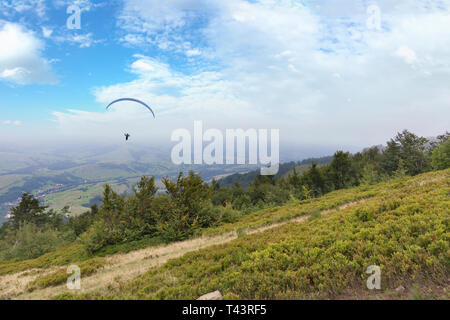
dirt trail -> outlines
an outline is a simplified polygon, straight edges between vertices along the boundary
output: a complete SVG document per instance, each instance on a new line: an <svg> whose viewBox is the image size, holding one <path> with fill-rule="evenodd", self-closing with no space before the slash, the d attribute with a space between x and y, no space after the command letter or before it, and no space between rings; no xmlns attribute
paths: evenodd
<svg viewBox="0 0 450 320"><path fill-rule="evenodd" d="M81 286L81 291L76 292L80 294L102 289L106 289L111 285L116 285L130 280L147 271L151 268L161 266L169 260L206 247L227 243L238 238L237 231L232 231L218 236L197 238L158 247L152 247L135 251L125 254L119 254L108 257L106 266L96 273L88 277L82 277ZM41 289L31 292L26 292L26 288L27 284L42 274L24 276L24 272L13 274L0 277L0 296L12 295L15 299L48 299L63 292L67 292L67 288L65 284L63 285ZM250 230L246 230L245 234L253 234L262 232L285 225L289 223L300 223L305 221L311 216L307 215L282 222ZM338 209L345 209L367 200L361 200L342 205ZM320 213L325 214L332 210L325 210ZM45 270L45 274L51 271Z"/></svg>

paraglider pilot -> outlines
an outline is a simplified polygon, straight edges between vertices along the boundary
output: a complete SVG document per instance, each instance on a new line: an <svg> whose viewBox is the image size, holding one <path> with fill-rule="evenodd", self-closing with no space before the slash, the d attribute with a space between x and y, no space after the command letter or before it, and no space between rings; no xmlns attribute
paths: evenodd
<svg viewBox="0 0 450 320"><path fill-rule="evenodd" d="M153 111L148 105L141 101L133 98L120 98L122 99L118 99L110 103L106 108L107 109L109 109L110 106L116 103L123 101L130 101L138 103L146 107L152 114L155 119L155 115ZM126 133L123 135L125 135L126 141L128 141L130 137L130 134Z"/></svg>

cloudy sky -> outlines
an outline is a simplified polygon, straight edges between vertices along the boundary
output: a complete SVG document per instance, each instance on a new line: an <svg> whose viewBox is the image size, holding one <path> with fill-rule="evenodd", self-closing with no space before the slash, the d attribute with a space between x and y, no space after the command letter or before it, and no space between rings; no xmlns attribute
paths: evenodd
<svg viewBox="0 0 450 320"><path fill-rule="evenodd" d="M103 1L83 0L0 0L0 136L9 140L38 139L42 141L84 142L121 140L124 132L130 132L135 140L143 142L170 141L170 133L177 128L193 129L193 120L203 120L205 128L279 128L282 146L317 146L354 149L382 143L405 128L424 136L433 136L450 129L450 0L369 1L365 0L144 0ZM156 121L140 106L123 103L106 112L105 105L119 97L135 97L147 102L155 109ZM67 21L74 23L69 6L80 7L80 29L68 28Z"/></svg>

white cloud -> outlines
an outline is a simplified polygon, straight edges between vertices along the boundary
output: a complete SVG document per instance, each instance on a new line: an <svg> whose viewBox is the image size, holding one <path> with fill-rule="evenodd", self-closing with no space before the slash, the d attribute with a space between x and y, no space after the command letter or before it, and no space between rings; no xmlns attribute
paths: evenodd
<svg viewBox="0 0 450 320"><path fill-rule="evenodd" d="M45 0L16 0L12 1L4 0L0 0L0 12L5 15L8 16L14 15L16 13L23 14L24 12L31 11L35 13L39 18L44 18L46 10Z"/></svg>
<svg viewBox="0 0 450 320"><path fill-rule="evenodd" d="M43 28L42 26L42 33L45 39L46 38L50 38L53 32L53 30L44 26Z"/></svg>
<svg viewBox="0 0 450 320"><path fill-rule="evenodd" d="M188 50L187 49L186 54L188 57L197 56L201 55L201 51L197 49L190 49L192 50Z"/></svg>
<svg viewBox="0 0 450 320"><path fill-rule="evenodd" d="M157 114L169 114L173 117L189 119L191 114L230 126L282 127L281 135L300 142L321 143L339 143L343 141L363 146L371 143L378 144L404 128L426 135L436 134L448 127L450 90L446 80L450 75L450 24L449 1L441 1L438 6L429 1L393 3L379 0L382 30L368 30L366 5L364 1L307 1L303 4L292 0L229 1L175 0L171 2L127 0L119 19L119 25L125 33L121 40L130 44L152 46L166 52L188 56L196 50L201 53L202 64L195 59L193 70L188 73L178 72L168 64L155 58L137 55L129 70L136 75L136 80L96 89L95 93L98 101L105 103L120 96L136 96L152 102L158 109ZM58 114L59 119L67 125L69 118L76 122L90 115Z"/></svg>
<svg viewBox="0 0 450 320"><path fill-rule="evenodd" d="M12 120L6 120L2 122L2 124L7 125L21 126L22 124L22 122L18 120L10 121Z"/></svg>
<svg viewBox="0 0 450 320"><path fill-rule="evenodd" d="M410 64L414 63L417 59L417 57L414 51L409 48L405 46L401 46L395 53L396 55L404 59L406 63Z"/></svg>
<svg viewBox="0 0 450 320"><path fill-rule="evenodd" d="M82 34L72 35L64 39L67 41L71 43L79 45L80 48L89 48L93 44L100 42L101 41L93 39L93 34L91 33L87 33L89 34Z"/></svg>
<svg viewBox="0 0 450 320"><path fill-rule="evenodd" d="M63 42L73 45L75 45L81 48L89 48L98 43L102 42L104 40L95 39L93 32L83 33L76 33L72 30L68 30L65 28L59 28L51 29L47 27L42 27L43 34L45 38L50 38L56 42L65 43ZM79 7L82 12L87 11L91 11L100 7L106 6L107 2L101 2L95 3L89 0L54 0L53 4L56 8L60 10L64 10L71 6L75 6Z"/></svg>
<svg viewBox="0 0 450 320"><path fill-rule="evenodd" d="M57 8L68 7L73 5L78 7L83 11L89 11L94 7L103 5L101 4L94 4L89 0L54 0L53 2L54 4Z"/></svg>
<svg viewBox="0 0 450 320"><path fill-rule="evenodd" d="M120 41L126 44L133 46L139 45L143 45L144 44L146 40L145 39L142 35L130 34L126 34L126 35L120 38Z"/></svg>
<svg viewBox="0 0 450 320"><path fill-rule="evenodd" d="M61 43L66 43L77 46L80 48L89 48L93 46L95 44L101 43L103 40L94 39L94 37L93 33L79 34L75 34L67 32L66 32L53 36L52 39L54 40Z"/></svg>
<svg viewBox="0 0 450 320"><path fill-rule="evenodd" d="M127 70L137 75L137 80L117 84L112 86L99 87L93 90L98 102L105 106L115 99L123 97L133 97L145 101L152 107L156 114L156 121L146 109L136 103L124 102L113 105L108 111L100 112L89 112L77 110L69 110L65 112L55 112L54 115L61 132L69 135L77 133L77 137L93 135L97 137L109 138L129 129L133 136L133 141L142 140L160 141L166 139L170 139L171 130L188 125L187 121L192 121L198 118L211 120L208 125L220 125L221 121L229 122L234 119L234 123L245 123L246 105L233 96L232 89L226 81L222 80L220 73L209 72L192 75L187 75L173 70L169 65L143 55L135 55L134 60ZM241 115L240 121L234 118ZM256 116L253 120L257 121L260 117Z"/></svg>
<svg viewBox="0 0 450 320"><path fill-rule="evenodd" d="M228 104L228 111L235 108L229 107L238 102L234 98L228 83L222 79L220 73L208 72L192 75L188 75L175 71L167 64L146 56L140 55L134 55L135 60L130 66L129 71L137 75L138 79L130 82L120 83L116 85L96 88L95 92L98 102L107 103L115 99L126 96L138 97L150 102L157 107L160 114L178 114L182 117L190 113L194 110L209 110L211 112Z"/></svg>
<svg viewBox="0 0 450 320"><path fill-rule="evenodd" d="M130 45L140 44L144 46L153 45L163 50L170 49L175 49L184 54L188 50L195 50L190 47L190 41L194 38L187 34L187 39L182 39L181 34L183 30L188 29L193 25L202 24L202 17L212 16L217 12L220 2L213 0L172 0L168 1L150 0L144 2L139 0L128 0L124 2L124 7L118 18L118 25L127 33L120 39Z"/></svg>
<svg viewBox="0 0 450 320"><path fill-rule="evenodd" d="M49 61L42 56L42 52L44 48L43 42L37 38L34 34L18 24L0 21L0 42L2 45L2 49L0 52L0 80L18 84L39 83L54 83L56 79L51 70Z"/></svg>

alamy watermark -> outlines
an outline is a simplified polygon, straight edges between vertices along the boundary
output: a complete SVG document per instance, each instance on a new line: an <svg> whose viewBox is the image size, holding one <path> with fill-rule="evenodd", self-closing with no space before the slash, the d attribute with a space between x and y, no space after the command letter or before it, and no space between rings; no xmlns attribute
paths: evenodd
<svg viewBox="0 0 450 320"><path fill-rule="evenodd" d="M244 131L243 129L226 129L225 135L219 129L209 129L203 131L203 121L195 121L193 136L188 129L176 129L171 136L171 141L180 142L172 148L171 157L173 163L178 165L183 164L205 164L209 165L218 164L248 164L261 165L261 175L274 175L278 173L279 167L279 129L270 129L270 144L268 138L269 130L265 129L249 129ZM205 142L209 144L204 147ZM270 156L268 152L270 147Z"/></svg>
<svg viewBox="0 0 450 320"><path fill-rule="evenodd" d="M381 31L381 10L379 6L377 5L369 5L367 9L367 13L369 16L366 22L366 25L369 30L374 30Z"/></svg>
<svg viewBox="0 0 450 320"><path fill-rule="evenodd" d="M71 274L72 275L68 277L66 285L69 290L80 290L81 288L81 271L79 266L75 265L70 265L67 270L67 274Z"/></svg>
<svg viewBox="0 0 450 320"><path fill-rule="evenodd" d="M77 30L81 29L81 8L75 5L70 5L67 9L66 13L71 15L67 18L66 25L68 29L72 30L76 29Z"/></svg>
<svg viewBox="0 0 450 320"><path fill-rule="evenodd" d="M366 283L367 287L370 291L375 289L380 290L381 288L381 271L380 267L375 265L372 265L367 268L366 273L372 275L367 279Z"/></svg>

